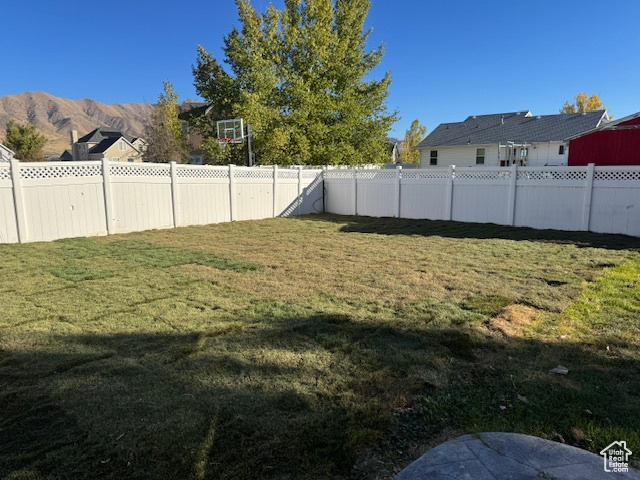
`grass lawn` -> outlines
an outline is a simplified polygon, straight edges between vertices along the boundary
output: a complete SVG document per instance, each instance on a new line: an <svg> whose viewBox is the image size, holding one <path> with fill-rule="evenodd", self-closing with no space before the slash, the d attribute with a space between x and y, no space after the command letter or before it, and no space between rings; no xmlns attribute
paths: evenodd
<svg viewBox="0 0 640 480"><path fill-rule="evenodd" d="M504 228L496 226L326 215L213 225L115 236L0 247L0 477L11 479L206 479L387 479L430 446L458 434L485 431L513 431L542 436L597 451L615 440L626 440L631 451L640 452L640 240L628 237ZM547 372L561 363L570 370L566 377Z"/></svg>

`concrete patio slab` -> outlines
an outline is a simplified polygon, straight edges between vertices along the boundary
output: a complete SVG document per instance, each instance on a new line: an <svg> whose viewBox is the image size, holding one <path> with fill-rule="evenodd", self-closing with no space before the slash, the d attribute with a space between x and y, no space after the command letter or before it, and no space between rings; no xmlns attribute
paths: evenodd
<svg viewBox="0 0 640 480"><path fill-rule="evenodd" d="M465 435L437 446L409 465L396 476L396 480L449 480L453 479L468 480L604 480L640 480L640 472L631 468L625 473L604 472L604 457L578 448L527 435L511 433L482 433L471 435Z"/></svg>

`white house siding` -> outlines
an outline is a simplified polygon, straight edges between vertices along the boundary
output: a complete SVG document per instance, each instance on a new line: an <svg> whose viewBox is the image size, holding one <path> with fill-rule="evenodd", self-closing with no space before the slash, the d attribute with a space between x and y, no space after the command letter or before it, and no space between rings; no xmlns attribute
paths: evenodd
<svg viewBox="0 0 640 480"><path fill-rule="evenodd" d="M563 142L546 142L544 143L534 143L529 147L528 158L528 166L564 166L568 165L568 146ZM564 151L564 155L559 155L559 145L565 145Z"/></svg>
<svg viewBox="0 0 640 480"><path fill-rule="evenodd" d="M489 166L494 167L499 165L498 156L498 144L492 145L475 145L448 147L430 147L420 150L420 168L445 168L451 165L458 167L476 167L476 154L478 148L485 148L485 161L484 166ZM430 153L433 149L438 151L438 162L436 166L430 166Z"/></svg>
<svg viewBox="0 0 640 480"><path fill-rule="evenodd" d="M500 148L498 154L498 145L476 145L445 147L431 147L420 150L420 168L445 168L451 165L458 167L482 166L476 164L476 153L478 148L485 148L485 161L484 166L491 167L500 166L499 161L507 159L507 152L505 147ZM561 142L545 142L543 143L533 143L528 146L528 161L527 166L559 166L568 164L568 146ZM433 149L438 151L438 163L435 167L430 165L430 153ZM564 155L559 155L559 145L565 145Z"/></svg>

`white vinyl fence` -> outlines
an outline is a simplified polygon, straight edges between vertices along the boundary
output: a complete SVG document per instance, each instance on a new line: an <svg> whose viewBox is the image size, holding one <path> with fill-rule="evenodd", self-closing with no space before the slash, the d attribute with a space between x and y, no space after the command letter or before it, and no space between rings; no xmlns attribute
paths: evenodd
<svg viewBox="0 0 640 480"><path fill-rule="evenodd" d="M327 170L324 175L325 179L326 211L337 214L476 222L547 229L617 233L640 236L640 167L593 166L581 167L514 167L490 168L486 167L410 170Z"/></svg>
<svg viewBox="0 0 640 480"><path fill-rule="evenodd" d="M155 229L321 212L323 199L322 184L322 170L265 168L194 166L187 165L109 162L67 162L25 163L14 161L0 164L0 243L43 241L74 237L102 235Z"/></svg>

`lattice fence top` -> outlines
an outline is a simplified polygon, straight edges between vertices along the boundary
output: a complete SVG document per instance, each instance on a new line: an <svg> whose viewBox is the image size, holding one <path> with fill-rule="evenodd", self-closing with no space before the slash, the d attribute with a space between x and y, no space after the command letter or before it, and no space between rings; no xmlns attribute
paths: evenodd
<svg viewBox="0 0 640 480"><path fill-rule="evenodd" d="M354 179L354 170L344 170L336 169L334 170L327 170L325 173L325 179Z"/></svg>
<svg viewBox="0 0 640 480"><path fill-rule="evenodd" d="M551 170L534 171L524 170L518 170L517 175L517 180L565 180L563 181L572 180L586 180L587 176L587 172L583 170L562 171L557 169Z"/></svg>
<svg viewBox="0 0 640 480"><path fill-rule="evenodd" d="M298 171L294 170L278 170L277 173L278 179L297 179L298 177Z"/></svg>
<svg viewBox="0 0 640 480"><path fill-rule="evenodd" d="M356 170L356 178L366 180L391 180L397 178L397 172L394 170Z"/></svg>
<svg viewBox="0 0 640 480"><path fill-rule="evenodd" d="M67 165L56 165L20 166L20 179L36 179L59 178L67 178L90 177L102 176L102 166L100 163L90 164L76 164L70 163Z"/></svg>
<svg viewBox="0 0 640 480"><path fill-rule="evenodd" d="M0 180L7 180L11 178L11 174L10 169L7 164L7 166L0 164Z"/></svg>
<svg viewBox="0 0 640 480"><path fill-rule="evenodd" d="M628 171L630 170L601 170L603 171L596 170L594 173L594 180L615 181L640 181L640 170Z"/></svg>
<svg viewBox="0 0 640 480"><path fill-rule="evenodd" d="M229 179L229 172L228 168L214 168L192 167L187 167L181 166L176 168L176 174L178 178L190 178L213 179Z"/></svg>
<svg viewBox="0 0 640 480"><path fill-rule="evenodd" d="M507 170L494 170L472 171L467 171L463 169L457 169L455 172L455 178L459 180L503 180L511 178L511 172Z"/></svg>
<svg viewBox="0 0 640 480"><path fill-rule="evenodd" d="M448 179L450 176L450 172L447 170L418 170L402 169L402 179Z"/></svg>
<svg viewBox="0 0 640 480"><path fill-rule="evenodd" d="M315 178L323 172L320 170L303 170L302 173L302 178Z"/></svg>
<svg viewBox="0 0 640 480"><path fill-rule="evenodd" d="M244 169L240 170L234 170L233 177L234 175L234 179L273 179L273 170L269 169Z"/></svg>
<svg viewBox="0 0 640 480"><path fill-rule="evenodd" d="M110 164L110 174L113 176L122 176L151 177L170 177L170 167L167 165L155 165L133 164L124 164L120 165L114 164Z"/></svg>

